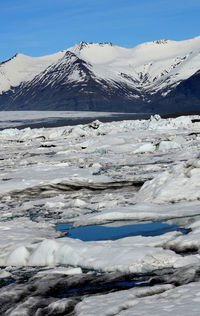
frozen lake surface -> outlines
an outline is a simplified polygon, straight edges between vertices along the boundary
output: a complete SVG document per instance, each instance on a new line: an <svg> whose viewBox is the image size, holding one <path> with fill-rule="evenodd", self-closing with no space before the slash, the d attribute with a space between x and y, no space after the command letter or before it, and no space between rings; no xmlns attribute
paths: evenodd
<svg viewBox="0 0 200 316"><path fill-rule="evenodd" d="M108 117L117 121L109 122L101 122L101 118L94 113L87 113L88 122L84 121L85 113L46 113L1 112L0 121L0 170L0 315L75 315L79 316L100 315L167 315L199 315L200 271L200 160L200 116L192 116L162 119L157 114L148 119L128 120L118 121L114 114L101 113L102 120ZM50 128L48 124L57 124L60 119L63 126ZM43 128L31 128L35 124L45 124ZM63 125L70 118L75 124ZM75 125L80 118L81 124Z"/></svg>

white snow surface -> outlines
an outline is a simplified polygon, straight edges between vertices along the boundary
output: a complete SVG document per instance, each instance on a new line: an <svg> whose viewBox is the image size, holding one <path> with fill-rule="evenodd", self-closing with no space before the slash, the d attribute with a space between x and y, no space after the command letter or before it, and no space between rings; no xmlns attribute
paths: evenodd
<svg viewBox="0 0 200 316"><path fill-rule="evenodd" d="M77 57L82 59L87 62L88 66L97 80L102 78L114 84L119 81L131 86L139 92L141 88L154 93L159 90L168 87L168 90L162 95L166 95L170 90L170 87L178 85L181 81L188 78L195 73L199 68L200 52L200 37L196 37L192 39L178 42L174 41L157 41L145 43L132 48L124 48L108 43L86 43L82 42L68 49L49 56L41 57L30 57L20 54L18 54L11 59L0 65L0 94L25 82L31 81L36 76L42 77L44 72L47 68L59 64L65 63L65 53L69 51L74 53ZM72 81L80 81L85 80L78 74L75 68L68 79ZM138 94L131 96L134 98L138 97Z"/></svg>

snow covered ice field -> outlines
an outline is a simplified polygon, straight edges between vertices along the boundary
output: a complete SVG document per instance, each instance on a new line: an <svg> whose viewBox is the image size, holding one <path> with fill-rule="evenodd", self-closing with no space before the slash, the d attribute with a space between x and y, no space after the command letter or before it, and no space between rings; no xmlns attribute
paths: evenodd
<svg viewBox="0 0 200 316"><path fill-rule="evenodd" d="M88 124L53 128L23 129L11 128L0 131L0 145L1 149L0 164L1 171L0 182L0 315L88 315L199 315L200 291L200 181L200 116L179 117L174 119L162 119L156 115L147 120L121 121L109 123L102 123L96 120ZM88 230L96 225L104 225L101 238L96 235L89 242L78 239L71 233L80 227L84 231L85 226ZM103 235L105 230L117 230L117 235L114 239ZM134 230L126 235L120 235L125 226ZM150 232L144 235L140 227L150 227ZM70 228L65 232L58 228L64 225ZM153 232L154 223L158 223L157 233ZM169 227L164 232L161 227ZM7 121L13 120L8 116Z"/></svg>

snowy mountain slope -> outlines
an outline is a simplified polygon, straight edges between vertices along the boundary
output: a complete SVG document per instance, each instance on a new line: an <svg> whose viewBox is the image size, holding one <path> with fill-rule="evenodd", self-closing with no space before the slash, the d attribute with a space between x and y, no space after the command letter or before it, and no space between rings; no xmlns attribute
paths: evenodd
<svg viewBox="0 0 200 316"><path fill-rule="evenodd" d="M180 107L184 101L186 110L190 110L189 100L185 100L193 93L184 94L181 90L185 86L180 84L188 80L197 73L193 80L198 80L198 72L200 68L200 36L196 38L179 42L164 40L146 43L130 49L116 46L110 43L88 43L82 42L66 50L53 55L39 58L34 58L23 55L17 55L5 62L0 64L0 109L7 109L76 110L91 110L137 112L152 112L156 111L167 112L174 110L181 111ZM195 109L200 109L200 95L195 93ZM176 99L176 91L182 96Z"/></svg>
<svg viewBox="0 0 200 316"><path fill-rule="evenodd" d="M197 70L199 69L200 63L200 36L191 40L179 42L162 40L143 44L131 49L124 48L112 45L113 44L92 44L82 43L73 47L70 50L78 56L93 65L93 70L96 76L101 78L105 78L117 81L124 81L138 89L142 88L146 90L155 92L163 88L167 85L176 83L189 77Z"/></svg>
<svg viewBox="0 0 200 316"><path fill-rule="evenodd" d="M55 54L48 56L36 58L31 57L21 54L17 54L13 57L7 61L0 63L0 94L7 91L13 87L17 87L20 83L32 80L35 76L41 72L53 63L58 61L64 54L64 52L60 52Z"/></svg>

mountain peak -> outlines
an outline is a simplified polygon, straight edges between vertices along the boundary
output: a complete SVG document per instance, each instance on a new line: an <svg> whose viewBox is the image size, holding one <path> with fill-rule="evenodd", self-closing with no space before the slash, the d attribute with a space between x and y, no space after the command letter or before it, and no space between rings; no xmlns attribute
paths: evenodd
<svg viewBox="0 0 200 316"><path fill-rule="evenodd" d="M166 44L170 42L170 41L166 39L163 39L159 40L153 41L153 43L161 45L159 44Z"/></svg>
<svg viewBox="0 0 200 316"><path fill-rule="evenodd" d="M84 41L82 41L75 45L76 47L77 45L80 50L89 45L89 43Z"/></svg>
<svg viewBox="0 0 200 316"><path fill-rule="evenodd" d="M19 54L20 53L17 53L8 59L4 61L0 62L1 65L5 64L10 61L16 58Z"/></svg>
<svg viewBox="0 0 200 316"><path fill-rule="evenodd" d="M97 43L93 42L88 42L82 41L78 43L79 44L74 45L80 49L80 50L86 47L95 45L96 46L114 46L114 44L110 42L101 42Z"/></svg>

